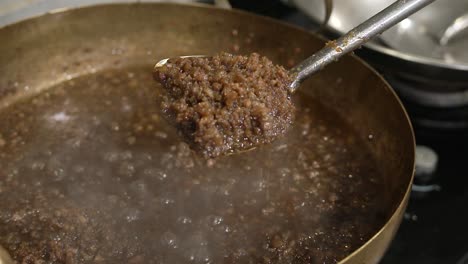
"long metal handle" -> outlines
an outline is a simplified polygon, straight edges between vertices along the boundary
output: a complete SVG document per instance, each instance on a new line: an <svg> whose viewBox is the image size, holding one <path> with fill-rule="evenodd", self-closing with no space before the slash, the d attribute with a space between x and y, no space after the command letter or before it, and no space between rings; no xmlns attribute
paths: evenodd
<svg viewBox="0 0 468 264"><path fill-rule="evenodd" d="M295 79L290 86L290 91L293 92L298 88L301 82L309 76L313 74L332 62L337 60L346 54L358 48L375 36L381 33L436 0L399 0L394 3L374 16L364 22L336 40L328 42L322 49L299 64L294 67L290 72L295 75Z"/></svg>

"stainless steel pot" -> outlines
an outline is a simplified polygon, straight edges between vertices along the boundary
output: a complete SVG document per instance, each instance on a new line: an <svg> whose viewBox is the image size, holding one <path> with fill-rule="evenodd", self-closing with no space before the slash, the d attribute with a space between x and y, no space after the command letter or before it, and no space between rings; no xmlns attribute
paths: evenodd
<svg viewBox="0 0 468 264"><path fill-rule="evenodd" d="M468 2L464 0L439 0L382 34L380 38L365 45L365 49L357 52L381 70L401 96L408 100L426 107L442 108L455 107L466 107L468 103L468 52L465 47L468 40L467 28L468 24ZM343 34L359 23L393 2L392 0L367 1L363 0L346 1L342 0L334 0L333 9L328 28L332 34ZM323 1L291 0L287 2L294 5L307 14L314 20L319 21L323 20Z"/></svg>

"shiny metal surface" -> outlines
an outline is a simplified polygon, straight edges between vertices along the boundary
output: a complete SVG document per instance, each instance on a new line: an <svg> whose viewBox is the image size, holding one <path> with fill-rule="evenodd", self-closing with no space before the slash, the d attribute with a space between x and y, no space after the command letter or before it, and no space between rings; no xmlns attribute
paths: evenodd
<svg viewBox="0 0 468 264"><path fill-rule="evenodd" d="M440 47L450 33L447 32L453 24L464 24L459 21L464 20L464 16L468 10L468 2L464 0L438 0L423 10L398 24L383 34L380 39L382 42L376 42L368 43L366 46L374 50L400 59L438 67L442 67L451 69L468 70L468 61L464 59L453 60L454 56L444 57L442 51L438 50L434 52L434 47ZM334 0L334 7L329 24L329 28L340 34L344 34L361 21L370 17L374 13L395 1L387 0L372 1L368 0L350 1L338 1ZM324 4L320 1L292 0L295 5L317 21L322 21L323 15L320 11ZM453 52L467 54L453 42L454 47L445 50L445 54ZM458 31L457 35L461 36L462 31ZM460 42L459 46L464 46Z"/></svg>
<svg viewBox="0 0 468 264"><path fill-rule="evenodd" d="M155 62L163 58L185 54L213 54L222 50L244 54L256 51L270 58L276 63L287 65L290 61L299 62L325 45L324 39L301 29L270 19L234 10L228 10L199 5L193 6L169 4L118 4L97 6L56 12L1 28L0 57L0 111L20 100L43 92L57 84L79 76L114 68L123 68L138 65L147 66L150 71ZM340 263L377 263L385 251L400 223L408 197L414 170L414 137L409 119L401 103L392 89L374 70L354 56L345 56L302 84L315 89L303 89L306 93L333 109L349 122L360 136L367 139L369 148L379 165L379 171L386 184L386 198L391 205L387 213L387 223L379 228L375 235ZM191 23L180 23L179 18L183 18Z"/></svg>
<svg viewBox="0 0 468 264"><path fill-rule="evenodd" d="M333 0L324 0L325 10L325 16L319 29L319 31L324 29L326 28L328 24L332 13L333 7Z"/></svg>
<svg viewBox="0 0 468 264"><path fill-rule="evenodd" d="M364 22L357 26L341 37L336 40L330 42L322 49L294 67L291 71L295 76L295 78L289 89L293 92L299 87L302 81L332 62L336 61L344 55L358 48L375 36L381 33L434 1L435 0L399 0Z"/></svg>
<svg viewBox="0 0 468 264"><path fill-rule="evenodd" d="M458 36L464 32L468 27L468 13L466 14L461 16L455 19L452 24L451 23L443 33L442 36L439 41L440 45L444 46L448 45L450 41Z"/></svg>
<svg viewBox="0 0 468 264"><path fill-rule="evenodd" d="M329 21L331 17L333 9L333 0L315 0L317 1L321 1L322 6L320 7L321 9L322 14L320 22L320 26L319 28L314 31L316 32L320 32L324 30L325 30L329 23ZM281 0L284 4L292 6L294 6L294 0Z"/></svg>
<svg viewBox="0 0 468 264"><path fill-rule="evenodd" d="M365 44L363 49L357 51L359 55L368 61L375 67L381 71L401 96L410 103L436 109L450 109L468 106L468 63L464 62L467 55L466 48L467 29L464 22L468 8L468 1L462 0L438 0L395 26L389 29L378 38ZM376 1L364 0L347 1L335 0L333 12L329 22L328 33L333 36L342 35L360 22L394 1L392 0L380 0ZM296 0L289 1L319 23L323 18L324 14L320 11L323 7L322 1ZM444 127L452 127L451 123L444 122ZM434 57L428 56L427 50L431 52Z"/></svg>
<svg viewBox="0 0 468 264"><path fill-rule="evenodd" d="M431 19L421 15L416 15L409 19L403 21L395 27L382 35L382 39L389 47L406 53L439 60L449 65L454 64L461 64L468 65L468 53L465 48L468 44L468 31L466 30L468 25L468 1L451 1L449 3L441 1L434 4L430 10L435 19Z"/></svg>

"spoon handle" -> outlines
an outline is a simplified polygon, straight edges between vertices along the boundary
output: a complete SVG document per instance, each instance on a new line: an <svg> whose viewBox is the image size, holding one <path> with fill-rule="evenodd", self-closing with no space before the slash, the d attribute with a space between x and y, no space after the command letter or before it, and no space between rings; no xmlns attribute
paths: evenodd
<svg viewBox="0 0 468 264"><path fill-rule="evenodd" d="M327 65L348 53L358 48L375 36L381 33L436 0L398 0L377 14L362 23L338 39L329 42L320 50L300 63L290 70L291 74L295 75L295 79L290 86L290 91L294 92L303 80L320 70Z"/></svg>

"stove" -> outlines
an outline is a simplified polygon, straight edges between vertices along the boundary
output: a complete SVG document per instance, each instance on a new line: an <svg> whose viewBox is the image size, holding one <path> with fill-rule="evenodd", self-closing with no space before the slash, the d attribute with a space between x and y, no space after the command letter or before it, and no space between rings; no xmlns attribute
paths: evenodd
<svg viewBox="0 0 468 264"><path fill-rule="evenodd" d="M399 263L419 263L432 264L439 263L468 264L468 230L466 226L468 222L468 130L463 126L446 126L450 124L468 123L468 109L463 108L437 110L422 107L409 100L401 99L410 115L415 131L418 148L417 174L413 185L413 189L408 207L401 225L392 244L381 262L382 264ZM302 13L281 1L262 0L252 1L230 0L233 7L268 16L288 22L310 30L316 30L318 25ZM424 120L434 120L435 116L438 123L433 122L429 123ZM463 117L454 122L454 115ZM393 80L389 80L392 85L397 85Z"/></svg>
<svg viewBox="0 0 468 264"><path fill-rule="evenodd" d="M382 263L443 263L468 264L468 231L465 227L468 222L468 170L465 163L468 159L468 133L455 133L451 135L429 132L424 128L415 127L417 143L431 147L437 153L439 162L435 171L431 176L419 175L415 180L409 204L402 224Z"/></svg>

